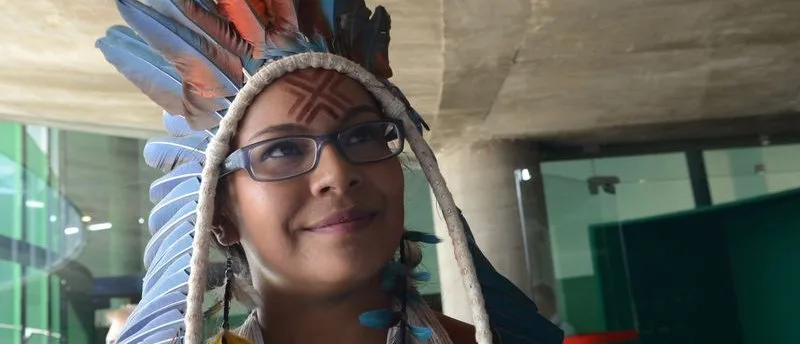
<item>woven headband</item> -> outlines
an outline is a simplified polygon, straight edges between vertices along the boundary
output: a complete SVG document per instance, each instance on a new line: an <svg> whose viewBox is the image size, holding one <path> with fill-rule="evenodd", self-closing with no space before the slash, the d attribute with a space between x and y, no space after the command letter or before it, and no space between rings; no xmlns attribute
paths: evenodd
<svg viewBox="0 0 800 344"><path fill-rule="evenodd" d="M123 329L119 343L169 343L177 330L186 343L195 344L203 343L203 302L207 279L215 192L220 170L239 122L256 96L273 82L293 71L314 68L336 71L358 82L377 99L387 116L402 121L409 144L427 178L447 224L456 259L470 301L478 344L492 343L491 326L506 343L561 343L562 334L537 313L535 305L517 288L495 270L478 248L440 173L433 153L422 137L422 127L428 128L400 90L388 81L392 73L388 60L390 17L380 5L371 12L361 0L115 0L121 15L130 26L112 26L96 44L108 61L122 74L164 110L163 122L170 136L150 139L144 149L145 162L166 174L151 184L150 199L156 204L147 220L151 236L144 253L145 274L141 300Z"/></svg>

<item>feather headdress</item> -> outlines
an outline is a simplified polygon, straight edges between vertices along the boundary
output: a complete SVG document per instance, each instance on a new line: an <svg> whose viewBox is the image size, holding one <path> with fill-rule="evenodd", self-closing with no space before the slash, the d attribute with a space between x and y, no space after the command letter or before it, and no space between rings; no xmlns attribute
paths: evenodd
<svg viewBox="0 0 800 344"><path fill-rule="evenodd" d="M337 71L361 83L381 104L386 115L402 121L410 144L432 186L445 218L472 307L478 343L487 344L492 340L490 322L507 343L555 343L558 336L535 311L535 306L509 282L497 273L478 250L439 172L433 153L422 138L421 130L427 126L398 89L387 80L392 74L388 58L390 18L383 6L370 11L361 0L115 0L120 13L130 27L112 26L96 44L111 64L164 110L164 125L171 136L149 140L144 151L146 163L167 173L151 184L150 197L155 204L148 223L152 236L144 252L145 274L142 299L123 330L119 343L171 343L177 339L192 344L203 343L203 298L206 287L214 196L219 170L238 122L254 99L266 86L289 72L307 68L318 68ZM362 316L362 322L369 326L390 322L391 314L378 311ZM426 328L411 327L411 332L422 339L430 333ZM408 232L406 240L431 242L430 238ZM489 305L485 307L481 287L490 292L485 298Z"/></svg>

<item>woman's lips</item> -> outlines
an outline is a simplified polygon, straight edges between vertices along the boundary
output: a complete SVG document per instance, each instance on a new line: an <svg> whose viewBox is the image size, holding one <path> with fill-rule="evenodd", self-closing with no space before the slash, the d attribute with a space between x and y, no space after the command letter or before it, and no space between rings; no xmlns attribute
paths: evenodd
<svg viewBox="0 0 800 344"><path fill-rule="evenodd" d="M354 232L364 227L372 221L377 213L368 211L358 211L353 210L349 211L343 211L334 213L328 216L314 225L309 227L307 231L319 233L339 233L341 234Z"/></svg>

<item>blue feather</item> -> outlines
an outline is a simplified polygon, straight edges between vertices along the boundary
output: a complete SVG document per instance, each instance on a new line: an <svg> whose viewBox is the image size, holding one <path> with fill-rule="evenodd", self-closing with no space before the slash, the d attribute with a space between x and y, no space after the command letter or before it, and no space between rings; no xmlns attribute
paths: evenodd
<svg viewBox="0 0 800 344"><path fill-rule="evenodd" d="M324 18L325 18L330 33L336 33L336 17L337 3L341 8L340 0L318 0L319 5L321 9Z"/></svg>
<svg viewBox="0 0 800 344"><path fill-rule="evenodd" d="M241 63L238 57L188 28L184 27L136 0L117 0L117 6L122 16L130 26L136 30L146 42L175 64L186 83L192 87L194 91L206 98L225 97L235 96L242 84Z"/></svg>
<svg viewBox="0 0 800 344"><path fill-rule="evenodd" d="M267 58L276 60L285 57L308 52L327 52L328 50L324 38L316 35L314 40L309 39L304 35L300 33L286 33L288 34L280 39L281 44L277 44L272 41L267 41Z"/></svg>
<svg viewBox="0 0 800 344"><path fill-rule="evenodd" d="M158 229L154 232L145 249L144 258L145 267L149 267L156 254L160 249L162 244L169 238L174 238L175 232L185 232L193 229L197 211L197 202L190 202L186 204L171 217L166 225Z"/></svg>
<svg viewBox="0 0 800 344"><path fill-rule="evenodd" d="M116 39L138 41L140 45L142 45L149 48L144 40L136 34L134 30L127 26L121 25L113 25L106 30L106 36Z"/></svg>
<svg viewBox="0 0 800 344"><path fill-rule="evenodd" d="M148 140L144 148L143 155L146 163L150 166L166 172L186 163L191 162L203 163L205 160L205 151L210 140L209 137L200 135L183 137L167 137L155 138Z"/></svg>
<svg viewBox="0 0 800 344"><path fill-rule="evenodd" d="M96 47L101 50L107 60L122 74L154 102L168 111L176 113L182 113L184 108L181 95L182 91L180 80L175 80L168 69L161 69L164 65L159 61L150 60L148 56L140 56L133 53L136 52L120 42L116 42L108 38L102 38L96 42Z"/></svg>
<svg viewBox="0 0 800 344"><path fill-rule="evenodd" d="M181 165L156 180L151 184L149 192L151 202L156 203L160 202L166 195L182 182L190 178L200 178L202 173L203 166L197 162L188 162Z"/></svg>
<svg viewBox="0 0 800 344"><path fill-rule="evenodd" d="M428 341L432 336L433 335L433 331L428 327L417 326L408 324L408 328L413 336L424 342L424 341Z"/></svg>
<svg viewBox="0 0 800 344"><path fill-rule="evenodd" d="M145 275L146 280L147 276L158 272L158 270L164 270L167 266L171 264L182 255L188 253L191 249L195 231L191 230L187 232L182 230L188 223L178 227L184 234L177 238L175 238L171 241L164 242L154 256L148 269Z"/></svg>
<svg viewBox="0 0 800 344"><path fill-rule="evenodd" d="M199 178L189 178L178 185L160 202L152 209L149 218L148 225L152 232L160 229L180 210L186 205L197 201L199 197L200 182Z"/></svg>
<svg viewBox="0 0 800 344"><path fill-rule="evenodd" d="M213 129L201 130L194 130L183 116L179 114L173 114L163 110L162 117L166 130L169 135L179 137L186 136L203 135L212 136L216 133ZM221 118L221 115L217 115ZM225 98L221 98L226 100Z"/></svg>
<svg viewBox="0 0 800 344"><path fill-rule="evenodd" d="M406 240L414 242L419 242L429 244L436 244L442 241L433 234L410 230L406 230L404 236Z"/></svg>
<svg viewBox="0 0 800 344"><path fill-rule="evenodd" d="M171 332L173 333L183 326L184 318L184 312L177 310L171 310L162 314L143 326L141 329L125 334L125 336L121 335L117 343L122 344L138 344L145 343L143 339L158 333L165 332Z"/></svg>
<svg viewBox="0 0 800 344"><path fill-rule="evenodd" d="M364 312L359 316L359 320L360 324L366 327L376 329L383 329L387 328L391 326L399 319L396 313L389 309L381 309Z"/></svg>
<svg viewBox="0 0 800 344"><path fill-rule="evenodd" d="M431 277L430 273L426 271L417 271L412 274L412 278L416 281L421 282L425 282L430 281Z"/></svg>
<svg viewBox="0 0 800 344"><path fill-rule="evenodd" d="M136 338L145 337L151 334L146 332L160 326L175 320L182 320L181 312L185 309L184 305L177 304L177 308L171 306L176 305L176 301L181 297L185 298L188 291L189 272L188 267L185 269L181 269L158 281L152 289L148 292L143 294L142 299L123 330L120 336L120 342L130 341L137 344Z"/></svg>
<svg viewBox="0 0 800 344"><path fill-rule="evenodd" d="M409 101L401 90L395 85L387 79L382 79L383 83L385 84L395 97L396 97L404 103L406 108L406 112L409 117L415 125L420 133L422 133L426 130L430 130L429 126L424 120L422 116L412 107Z"/></svg>
<svg viewBox="0 0 800 344"><path fill-rule="evenodd" d="M137 0L147 6L148 6L159 13L173 20L178 24L186 27L198 34L202 35L211 41L213 38L207 35L204 30L188 17L182 8L173 0ZM205 9L203 5L200 6Z"/></svg>
<svg viewBox="0 0 800 344"><path fill-rule="evenodd" d="M117 25L107 30L107 36L98 40L96 45L106 56L107 60L149 97L160 106L172 114L180 115L185 113L186 108L184 103L182 79L177 69L149 46L129 28ZM230 106L230 100L223 98L211 98L193 97L191 106L196 110L195 115L217 119L223 118L221 114L216 112L226 109Z"/></svg>
<svg viewBox="0 0 800 344"><path fill-rule="evenodd" d="M213 0L194 0L198 3L207 11L211 13L218 14L219 14L216 4Z"/></svg>
<svg viewBox="0 0 800 344"><path fill-rule="evenodd" d="M191 235L188 235L181 239L177 246L171 246L169 250L162 250L163 255L161 255L147 272L143 280L143 291L147 293L163 275L167 275L172 272L171 269L177 266L188 266L190 257L189 253L192 251L192 239Z"/></svg>
<svg viewBox="0 0 800 344"><path fill-rule="evenodd" d="M195 6L194 10L189 6L194 6L198 3L193 4L191 0L139 0L165 16L190 29L196 33L202 36L209 41L217 44L239 57L243 66L250 74L254 74L263 64L264 60L257 60L252 58L252 52L247 43L235 30L226 19L221 18L216 11L209 11L205 4L200 4L200 12ZM210 26L206 28L189 16L189 12L196 15L202 11L205 10L205 14L202 15L202 23Z"/></svg>
<svg viewBox="0 0 800 344"><path fill-rule="evenodd" d="M107 30L107 36L98 40L96 45L104 54L109 62L113 65L128 79L152 100L167 111L174 114L181 114L185 113L186 108L181 77L173 65L162 57L143 41L129 28L117 25ZM211 98L193 97L191 106L195 109L195 115L217 119L223 117L217 112L230 107L230 101L225 98Z"/></svg>
<svg viewBox="0 0 800 344"><path fill-rule="evenodd" d="M156 66L172 78L179 81L181 80L179 73L172 64L166 60L151 47L129 27L119 25L115 25L106 30L106 38L112 45L127 49L133 54L152 62Z"/></svg>
<svg viewBox="0 0 800 344"><path fill-rule="evenodd" d="M160 344L181 343L185 343L181 340L174 340L177 332L175 329L169 328L147 337L140 342L145 343Z"/></svg>
<svg viewBox="0 0 800 344"><path fill-rule="evenodd" d="M157 255L161 250L163 243L167 243L169 245L175 242L180 238L194 231L194 226L191 222L185 221L177 221L171 219L170 223L160 230L149 240L147 245L146 245L143 259L145 268L147 269L151 266ZM180 218L194 215L196 212L194 204L187 204L184 208L191 207L193 211L180 216L177 215L172 218ZM180 214L183 209L177 213Z"/></svg>
<svg viewBox="0 0 800 344"><path fill-rule="evenodd" d="M181 292L173 292L162 295L159 295L151 300L141 300L140 304L128 320L130 323L136 323L145 324L159 315L174 309L183 310L185 309L186 295Z"/></svg>

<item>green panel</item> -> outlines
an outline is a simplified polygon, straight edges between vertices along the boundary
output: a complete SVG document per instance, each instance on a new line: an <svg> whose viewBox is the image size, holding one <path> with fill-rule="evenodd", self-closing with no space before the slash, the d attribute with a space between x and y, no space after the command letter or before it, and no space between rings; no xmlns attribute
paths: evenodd
<svg viewBox="0 0 800 344"><path fill-rule="evenodd" d="M21 159L22 126L17 124L0 122L0 155L5 155L13 161L20 161Z"/></svg>
<svg viewBox="0 0 800 344"><path fill-rule="evenodd" d="M4 180L0 184L4 188L8 189L7 193L0 194L0 235L20 240L22 231L22 176L21 171L22 151L21 147L22 139L22 126L10 123L0 123L0 170L11 174L3 176ZM0 261L0 300L7 300L0 310L0 323L13 329L0 329L0 336L4 343L19 344L21 339L19 330L14 328L18 328L22 325L21 312L21 268L18 264L8 261Z"/></svg>
<svg viewBox="0 0 800 344"><path fill-rule="evenodd" d="M797 264L800 260L800 218L797 214L800 207L800 191L795 191L764 197L748 203L745 210L733 209L722 218L727 219L727 225L733 275L745 343L750 344L768 343L773 344L790 344L800 343L800 327L796 326L800 315L800 276L797 272Z"/></svg>
<svg viewBox="0 0 800 344"><path fill-rule="evenodd" d="M796 262L800 260L800 234L797 230L800 224L796 209L800 209L800 189L743 201L618 224L609 225L606 230L616 232L622 225L624 236L624 252L627 256L627 268L639 330L645 343L705 342L744 343L800 343L800 328L793 326L800 314L800 275L796 274ZM607 302L605 307L615 307Z"/></svg>
<svg viewBox="0 0 800 344"><path fill-rule="evenodd" d="M90 335L81 321L79 314L74 302L69 302L67 309L67 339L66 343L71 344L86 343L90 343Z"/></svg>
<svg viewBox="0 0 800 344"><path fill-rule="evenodd" d="M21 325L21 289L18 282L14 283L11 281L19 281L21 272L18 264L12 262L0 260L0 300L5 300L2 308L0 308L0 324L16 327ZM3 343L20 344L19 330L0 329L0 338L3 338ZM1 212L5 209L0 209Z"/></svg>
<svg viewBox="0 0 800 344"><path fill-rule="evenodd" d="M607 227L590 227L590 238L592 246L594 277L594 293L588 295L598 295L601 312L602 329L606 331L620 331L633 329L635 325L633 311L631 307L631 298L624 254L623 256L621 229L613 225Z"/></svg>
<svg viewBox="0 0 800 344"><path fill-rule="evenodd" d="M48 295L47 287L49 278L46 276L44 271L35 270L31 268L27 268L30 277L26 280L24 285L26 298L25 296L26 323L26 327L42 331L48 329L48 318L49 314ZM34 344L46 344L47 338L41 335L37 335L31 337L27 343Z"/></svg>
<svg viewBox="0 0 800 344"><path fill-rule="evenodd" d="M52 275L49 279L50 285L49 308L50 326L51 326L49 330L53 333L60 334L61 332L61 288L60 279Z"/></svg>
<svg viewBox="0 0 800 344"><path fill-rule="evenodd" d="M577 333L584 333L603 332L607 330L604 321L603 310L598 286L599 282L595 275L561 279L558 282L563 294L563 299L565 311L564 316L567 321L576 328Z"/></svg>

